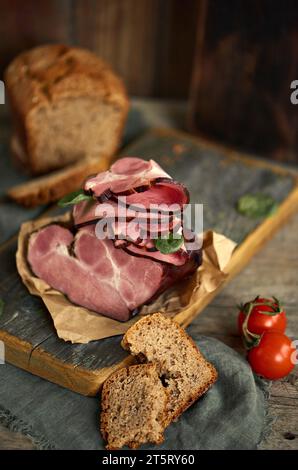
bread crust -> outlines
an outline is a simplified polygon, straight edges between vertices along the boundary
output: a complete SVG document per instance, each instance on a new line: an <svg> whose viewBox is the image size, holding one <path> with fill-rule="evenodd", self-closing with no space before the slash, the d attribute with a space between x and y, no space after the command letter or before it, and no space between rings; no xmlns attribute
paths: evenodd
<svg viewBox="0 0 298 470"><path fill-rule="evenodd" d="M38 177L22 184L11 187L7 192L7 195L16 202L26 207L34 207L38 205L54 202L69 193L78 189L81 185L84 179L91 175L107 169L110 163L110 158L101 156L101 158L91 158L82 160L60 170L57 170L47 175Z"/></svg>
<svg viewBox="0 0 298 470"><path fill-rule="evenodd" d="M127 114L129 105L128 99L123 82L114 73L104 61L88 50L58 44L40 46L20 54L13 60L6 70L4 75L8 95L12 110L15 130L27 161L27 165L31 172L35 174L39 172L36 152L35 131L31 123L31 115L41 107L45 107L64 99L69 98L88 97L101 100L105 103L118 108L122 114L121 122L115 140L112 154L117 149Z"/></svg>
<svg viewBox="0 0 298 470"><path fill-rule="evenodd" d="M171 416L171 418L168 422L167 424L170 424L170 422L175 421L193 404L203 395L207 392L216 381L218 377L218 374L215 368L211 363L207 363L206 365L210 368L211 372L211 377L209 381L205 386L200 388L194 393L193 393L188 402L180 407L175 414Z"/></svg>

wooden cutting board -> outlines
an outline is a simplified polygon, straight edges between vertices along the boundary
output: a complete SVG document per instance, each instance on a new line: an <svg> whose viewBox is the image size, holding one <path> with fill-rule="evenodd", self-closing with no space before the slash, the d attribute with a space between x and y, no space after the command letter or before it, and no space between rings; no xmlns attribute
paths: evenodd
<svg viewBox="0 0 298 470"><path fill-rule="evenodd" d="M177 319L183 326L187 326L231 279L248 263L250 259L274 233L298 208L298 197L297 174L281 167L246 156L242 156L235 152L176 131L162 130L154 130L144 135L127 148L121 154L140 156L144 158L154 158L176 179L184 183L190 191L192 203L204 203L204 229L211 228L228 236L239 244L226 270L227 276L225 282L214 292L205 295L197 305L195 311L185 310L177 315ZM0 339L5 342L6 361L41 377L85 395L95 396L103 382L112 371L130 362L131 358L120 347L121 337L114 337L89 343L73 345L58 338L56 334L49 314L39 298L31 296L21 282L15 267L15 256L17 241L16 235L0 246L0 297L4 302L4 309L0 317ZM280 204L279 209L275 215L264 220L250 219L238 214L235 208L238 198L245 193L254 193L260 191L272 195Z"/></svg>

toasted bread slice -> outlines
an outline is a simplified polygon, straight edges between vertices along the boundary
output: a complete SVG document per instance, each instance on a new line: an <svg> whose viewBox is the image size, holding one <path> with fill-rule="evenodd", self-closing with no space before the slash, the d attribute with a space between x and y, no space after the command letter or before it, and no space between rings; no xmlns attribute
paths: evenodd
<svg viewBox="0 0 298 470"><path fill-rule="evenodd" d="M156 365L152 364L142 364L120 369L110 376L104 384L102 392L101 430L103 437L107 442L106 448L111 450L115 449L119 449L126 445L132 448L136 448L147 442L156 443L158 444L163 442L163 433L166 421L167 391L163 386L159 378Z"/></svg>
<svg viewBox="0 0 298 470"><path fill-rule="evenodd" d="M196 345L179 324L157 312L156 314L146 316L133 325L126 333L122 341L122 346L132 354L136 356L141 360L157 364L159 374L169 394L169 399L167 407L167 424L179 417L185 410L210 388L217 378L217 373L215 367L206 360L198 349Z"/></svg>

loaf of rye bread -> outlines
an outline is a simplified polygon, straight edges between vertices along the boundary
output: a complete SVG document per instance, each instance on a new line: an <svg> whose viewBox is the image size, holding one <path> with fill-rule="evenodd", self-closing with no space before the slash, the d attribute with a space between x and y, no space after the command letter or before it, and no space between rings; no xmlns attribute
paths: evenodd
<svg viewBox="0 0 298 470"><path fill-rule="evenodd" d="M217 372L214 366L206 361L194 342L176 322L157 313L141 319L128 330L122 341L122 346L135 356L138 361L144 362L142 369L138 369L134 366L116 372L105 382L102 393L101 431L109 449L119 448L125 445L136 447L146 442L160 443L162 439L162 432L172 421L176 419L203 394L210 388L217 378ZM152 434L151 422L155 418L156 424L155 433ZM162 393L162 387L166 394L166 400ZM146 388L144 384L144 376L146 376ZM148 419L148 427L144 424ZM151 370L154 365L156 371ZM148 388L148 379L151 384Z"/></svg>
<svg viewBox="0 0 298 470"><path fill-rule="evenodd" d="M44 45L22 53L13 60L5 71L5 82L13 119L13 133L11 145L14 156L30 174L37 175L66 167L68 173L58 173L59 181L63 181L63 190L55 190L55 174L45 181L37 179L34 184L14 188L8 193L11 197L25 205L33 205L53 201L52 193L59 197L75 189L71 175L76 181L81 175L80 184L87 175L90 167L96 172L103 170L103 161L106 169L119 145L128 110L128 99L123 83L113 72L107 64L90 51L79 48L60 45ZM73 164L79 165L71 169Z"/></svg>

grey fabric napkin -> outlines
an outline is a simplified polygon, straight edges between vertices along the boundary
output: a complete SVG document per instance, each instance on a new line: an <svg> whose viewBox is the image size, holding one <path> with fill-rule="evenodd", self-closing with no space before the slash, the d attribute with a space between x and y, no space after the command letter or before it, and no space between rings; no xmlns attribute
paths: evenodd
<svg viewBox="0 0 298 470"><path fill-rule="evenodd" d="M255 378L245 359L224 344L212 338L200 337L195 338L199 347L209 361L215 365L219 374L218 381L205 396L184 413L178 421L170 425L165 434L165 442L158 448L166 449L254 449L261 440L268 425L268 419L266 413L266 398L268 391L268 383ZM90 398L81 396L6 364L0 366L0 422L12 430L22 432L31 437L39 449L103 449L104 445L99 432L99 413L100 405L99 398ZM145 449L154 449L154 446L146 446Z"/></svg>

